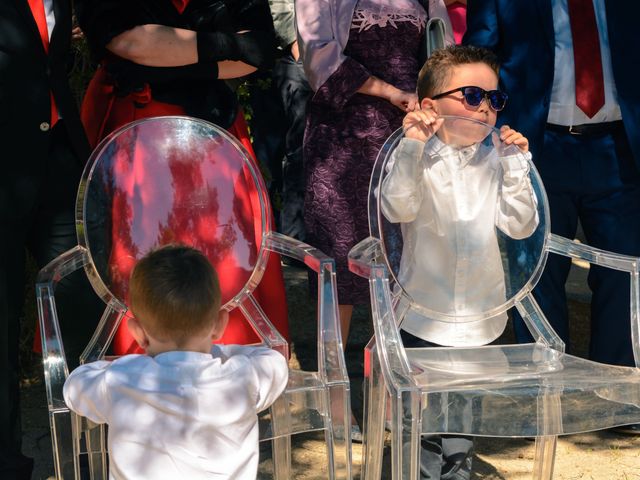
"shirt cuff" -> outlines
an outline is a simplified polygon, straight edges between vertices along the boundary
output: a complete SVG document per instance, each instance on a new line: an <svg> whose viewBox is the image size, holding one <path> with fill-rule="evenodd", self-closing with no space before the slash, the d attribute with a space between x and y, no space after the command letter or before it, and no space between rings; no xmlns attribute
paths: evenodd
<svg viewBox="0 0 640 480"><path fill-rule="evenodd" d="M520 154L515 155L511 155L500 157L500 162L502 166L505 173L506 174L510 173L519 174L523 172L528 172L530 168L528 162L531 160L532 156L530 152L523 152L521 156Z"/></svg>

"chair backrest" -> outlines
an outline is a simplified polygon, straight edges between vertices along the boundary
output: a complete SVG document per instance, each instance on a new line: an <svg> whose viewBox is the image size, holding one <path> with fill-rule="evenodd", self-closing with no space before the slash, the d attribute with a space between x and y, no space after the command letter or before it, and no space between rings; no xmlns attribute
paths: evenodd
<svg viewBox="0 0 640 480"><path fill-rule="evenodd" d="M238 295L246 295L258 281L263 271L267 253L261 246L261 235L271 230L264 184L242 145L223 129L205 121L183 117L161 117L141 120L127 125L107 137L95 150L84 173L77 202L78 243L88 249L91 260L88 273L94 287L107 303L114 297L126 304L129 274L136 261L153 248L172 243L181 243L196 247L203 251L222 277L232 279L223 285L223 303L229 305L238 304Z"/></svg>
<svg viewBox="0 0 640 480"><path fill-rule="evenodd" d="M547 199L541 180L528 156L515 146L501 142L499 130L481 122L461 117L445 116L436 133L424 143L412 138L419 127L396 131L383 146L374 166L369 193L370 235L380 242L384 262L389 270L397 320L409 331L428 322L435 343L460 346L486 344L498 337L506 325L506 311L529 294L540 276L546 259L549 228Z"/></svg>
<svg viewBox="0 0 640 480"><path fill-rule="evenodd" d="M131 271L136 262L150 250L166 244L179 243L198 248L208 257L221 279L223 308L231 310L244 302L262 278L269 253L264 244L264 238L272 231L268 197L263 180L247 152L237 140L220 127L199 119L170 116L145 119L128 124L105 138L94 151L83 174L76 205L79 245L87 249L89 258L85 269L94 288L111 309L106 316L113 317L105 328L100 329L85 351L83 362L103 356L122 315L128 315L128 282ZM277 343L286 343L265 318L266 336Z"/></svg>

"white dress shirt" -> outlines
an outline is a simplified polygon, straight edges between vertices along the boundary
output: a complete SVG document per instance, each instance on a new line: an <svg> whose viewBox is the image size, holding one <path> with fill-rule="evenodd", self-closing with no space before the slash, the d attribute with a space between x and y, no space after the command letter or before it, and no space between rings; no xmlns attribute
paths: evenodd
<svg viewBox="0 0 640 480"><path fill-rule="evenodd" d="M550 108L548 118L548 123L569 126L591 123L600 123L621 120L621 113L617 98L615 83L613 78L604 0L593 0L597 26L599 35L605 93L605 104L591 119L575 104L575 78L573 44L568 9L567 0L552 0L552 7L555 38L555 54L554 77L550 101ZM628 48L636 48L634 45Z"/></svg>
<svg viewBox="0 0 640 480"><path fill-rule="evenodd" d="M99 361L83 365L72 372L64 386L65 401L71 410L95 422L108 424L109 472L110 479L164 479L178 480L213 479L256 480L259 453L257 413L269 407L286 387L288 373L287 362L281 354L268 348L233 346L213 346L211 354L181 351L166 352L153 357L142 355L127 355L112 362Z"/></svg>
<svg viewBox="0 0 640 480"><path fill-rule="evenodd" d="M55 25L55 17L53 5L53 0L43 0L47 24L49 41L51 39L52 33L54 29Z"/></svg>
<svg viewBox="0 0 640 480"><path fill-rule="evenodd" d="M447 145L435 136L427 143L405 138L400 142L387 166L388 173L382 184L381 204L382 212L389 221L402 223L403 246L398 281L415 303L435 312L452 316L476 315L498 307L506 301L504 270L495 227L514 239L528 238L538 226L537 200L528 176L530 153L499 157L495 148L480 144L459 148ZM470 322L462 318L449 321L435 320L410 309L401 326L407 332L436 344L448 346L470 346L490 343L503 332L507 314Z"/></svg>

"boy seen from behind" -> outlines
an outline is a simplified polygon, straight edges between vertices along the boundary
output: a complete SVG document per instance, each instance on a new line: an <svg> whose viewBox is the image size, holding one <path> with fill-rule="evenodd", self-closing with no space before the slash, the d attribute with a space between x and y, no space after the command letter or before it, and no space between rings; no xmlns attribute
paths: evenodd
<svg viewBox="0 0 640 480"><path fill-rule="evenodd" d="M205 256L197 250L183 246L167 246L149 253L136 264L130 280L130 307L135 318L128 319L129 330L146 354L126 355L112 362L99 361L83 365L72 372L64 386L64 398L70 409L96 423L109 425L108 437L110 479L153 479L256 479L258 463L258 412L268 408L284 390L288 377L287 361L280 353L263 347L210 344L222 336L228 320L228 312L220 309L221 297L217 274Z"/></svg>

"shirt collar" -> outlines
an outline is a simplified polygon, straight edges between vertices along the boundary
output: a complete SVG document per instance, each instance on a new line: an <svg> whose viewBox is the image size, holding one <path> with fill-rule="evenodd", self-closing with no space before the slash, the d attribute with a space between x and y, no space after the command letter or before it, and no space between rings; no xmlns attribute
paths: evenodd
<svg viewBox="0 0 640 480"><path fill-rule="evenodd" d="M213 357L211 353L206 353L190 351L171 351L167 352L164 352L155 356L154 359L157 363L167 365L165 364L184 363L193 363L211 361Z"/></svg>
<svg viewBox="0 0 640 480"><path fill-rule="evenodd" d="M440 157L446 159L452 159L456 168L464 168L474 157L480 146L480 143L473 144L465 147L459 147L450 145L445 143L438 137L434 136L426 143L425 152L429 158L435 158Z"/></svg>

